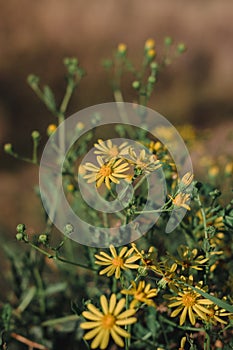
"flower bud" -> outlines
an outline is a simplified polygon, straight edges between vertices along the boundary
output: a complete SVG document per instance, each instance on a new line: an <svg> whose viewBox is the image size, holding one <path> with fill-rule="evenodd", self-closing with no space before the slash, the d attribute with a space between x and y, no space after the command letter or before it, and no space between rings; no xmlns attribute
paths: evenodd
<svg viewBox="0 0 233 350"><path fill-rule="evenodd" d="M33 89L38 88L39 81L39 77L35 75L31 74L30 74L27 79L28 84L33 88Z"/></svg>
<svg viewBox="0 0 233 350"><path fill-rule="evenodd" d="M149 76L148 81L150 84L154 84L156 82L156 78L153 76Z"/></svg>
<svg viewBox="0 0 233 350"><path fill-rule="evenodd" d="M220 170L218 166L216 165L214 165L210 167L208 171L208 174L210 178L216 178L218 175Z"/></svg>
<svg viewBox="0 0 233 350"><path fill-rule="evenodd" d="M13 152L13 148L11 143L8 143L4 145L4 151L9 154Z"/></svg>
<svg viewBox="0 0 233 350"><path fill-rule="evenodd" d="M149 49L151 50L148 50L146 54L148 59L150 60L154 59L156 55L156 51L153 49Z"/></svg>
<svg viewBox="0 0 233 350"><path fill-rule="evenodd" d="M80 122L79 121L76 125L76 130L78 131L82 131L83 130L85 126L84 123Z"/></svg>
<svg viewBox="0 0 233 350"><path fill-rule="evenodd" d="M181 54L184 53L187 49L184 43L179 43L177 47L178 54L179 53Z"/></svg>
<svg viewBox="0 0 233 350"><path fill-rule="evenodd" d="M166 38L165 36L164 43L166 46L170 46L173 42L173 39L169 36L167 36Z"/></svg>
<svg viewBox="0 0 233 350"><path fill-rule="evenodd" d="M149 50L154 49L155 45L155 43L154 39L150 38L146 40L145 45L145 50Z"/></svg>
<svg viewBox="0 0 233 350"><path fill-rule="evenodd" d="M120 55L123 56L126 54L127 50L127 45L123 43L119 43L121 44L118 44L117 50Z"/></svg>
<svg viewBox="0 0 233 350"><path fill-rule="evenodd" d="M139 81L135 81L132 83L132 87L136 90L140 88L140 82Z"/></svg>
<svg viewBox="0 0 233 350"><path fill-rule="evenodd" d="M34 130L31 135L33 139L33 140L38 141L40 138L40 133L36 130Z"/></svg>
<svg viewBox="0 0 233 350"><path fill-rule="evenodd" d="M22 233L18 233L16 234L16 238L18 241L22 241L24 237L24 234Z"/></svg>
<svg viewBox="0 0 233 350"><path fill-rule="evenodd" d="M67 187L66 187L68 192L73 192L74 190L74 185L72 184L68 184Z"/></svg>
<svg viewBox="0 0 233 350"><path fill-rule="evenodd" d="M233 162L229 162L231 163L227 163L224 170L226 176L232 176L233 174Z"/></svg>
<svg viewBox="0 0 233 350"><path fill-rule="evenodd" d="M20 233L24 233L25 229L26 231L26 226L23 224L18 224L16 228L17 232Z"/></svg>
<svg viewBox="0 0 233 350"><path fill-rule="evenodd" d="M46 234L40 234L38 240L39 243L46 244L48 241L48 235Z"/></svg>
<svg viewBox="0 0 233 350"><path fill-rule="evenodd" d="M72 224L66 224L64 228L64 233L65 235L69 235L74 232L74 228Z"/></svg>
<svg viewBox="0 0 233 350"><path fill-rule="evenodd" d="M47 135L50 136L52 135L57 128L58 127L54 124L50 124L49 126L48 124L47 131Z"/></svg>

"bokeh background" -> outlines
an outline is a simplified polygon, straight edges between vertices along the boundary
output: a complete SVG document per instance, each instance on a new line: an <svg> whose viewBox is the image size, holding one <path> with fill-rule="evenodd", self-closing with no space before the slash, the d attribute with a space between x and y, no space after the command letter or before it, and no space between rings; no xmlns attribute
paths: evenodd
<svg viewBox="0 0 233 350"><path fill-rule="evenodd" d="M46 140L45 131L48 124L55 121L25 82L28 74L33 73L40 76L42 83L48 84L54 89L58 102L62 97L65 89L63 59L67 56L77 56L81 65L87 73L73 99L69 109L70 114L93 104L113 101L107 74L101 66L101 60L110 56L119 42L128 44L128 52L136 64L140 61L145 40L149 37L155 38L158 53L163 45L163 38L168 35L173 36L175 42L185 42L189 50L163 72L149 106L157 110L174 124L191 123L200 133L204 130L208 130L202 140L204 149L214 157L228 157L232 150L233 110L233 23L232 19L233 9L233 2L229 0L198 0L194 1L170 0L124 0L119 1L93 0L42 0L38 1L24 0L16 0L0 1L0 137L1 142L0 161L0 224L1 236L14 241L16 223L23 222L34 231L39 231L41 208L32 188L37 183L38 169L11 158L3 152L3 144L10 141L19 153L29 155L31 146L30 134L35 128L42 133L42 145ZM132 101L135 95L130 83L126 83L124 94L127 101ZM194 149L192 155L197 175L199 170L199 158Z"/></svg>

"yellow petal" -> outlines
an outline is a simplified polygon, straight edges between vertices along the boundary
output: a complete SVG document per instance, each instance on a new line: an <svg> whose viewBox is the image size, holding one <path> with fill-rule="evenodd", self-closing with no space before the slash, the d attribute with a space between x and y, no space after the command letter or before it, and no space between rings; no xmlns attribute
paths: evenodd
<svg viewBox="0 0 233 350"><path fill-rule="evenodd" d="M100 301L102 308L104 314L107 315L108 313L108 303L107 299L105 295L101 295L100 300Z"/></svg>
<svg viewBox="0 0 233 350"><path fill-rule="evenodd" d="M135 314L136 310L132 309L129 309L125 311L119 315L118 315L117 319L118 317L118 320L126 318L131 316Z"/></svg>
<svg viewBox="0 0 233 350"><path fill-rule="evenodd" d="M120 302L118 302L113 314L114 316L118 316L124 307L125 305L125 298L123 298L118 301Z"/></svg>
<svg viewBox="0 0 233 350"><path fill-rule="evenodd" d="M132 324L136 322L137 322L137 318L135 317L130 317L130 318L119 320L116 321L116 325L122 326Z"/></svg>
<svg viewBox="0 0 233 350"><path fill-rule="evenodd" d="M117 257L117 253L115 247L112 245L111 244L109 248L111 252L113 257L116 258Z"/></svg>
<svg viewBox="0 0 233 350"><path fill-rule="evenodd" d="M93 304L89 303L87 306L88 309L94 314L100 317L103 317L103 315L100 311L100 310L96 308Z"/></svg>
<svg viewBox="0 0 233 350"><path fill-rule="evenodd" d="M126 330L122 329L122 328L115 325L114 324L113 328L116 333L123 337L129 337L130 335Z"/></svg>
<svg viewBox="0 0 233 350"><path fill-rule="evenodd" d="M180 316L180 325L183 325L186 319L187 312L188 308L186 307L185 306Z"/></svg>
<svg viewBox="0 0 233 350"><path fill-rule="evenodd" d="M91 329L97 327L101 325L101 321L97 321L99 322L84 322L80 324L80 328L85 329Z"/></svg>
<svg viewBox="0 0 233 350"><path fill-rule="evenodd" d="M116 333L116 331L112 328L111 330L110 328L110 333L114 341L118 346L123 347L124 345L124 343L120 336Z"/></svg>
<svg viewBox="0 0 233 350"><path fill-rule="evenodd" d="M98 348L100 344L106 330L105 329L101 329L94 339L91 344L91 348L94 349Z"/></svg>
<svg viewBox="0 0 233 350"><path fill-rule="evenodd" d="M195 320L196 322L195 317L195 316L193 312L191 307L188 308L189 319L192 325L195 325Z"/></svg>
<svg viewBox="0 0 233 350"><path fill-rule="evenodd" d="M101 328L102 327L99 327L95 328L85 334L83 338L86 340L89 340L93 338L100 332Z"/></svg>
<svg viewBox="0 0 233 350"><path fill-rule="evenodd" d="M106 349L107 347L109 342L110 330L106 329L104 335L103 333L103 337L100 345L100 349Z"/></svg>
<svg viewBox="0 0 233 350"><path fill-rule="evenodd" d="M116 305L116 294L113 293L110 298L109 305L109 313L112 314L114 309Z"/></svg>
<svg viewBox="0 0 233 350"><path fill-rule="evenodd" d="M93 321L97 321L100 320L100 316L98 316L88 311L83 311L82 314L85 318Z"/></svg>

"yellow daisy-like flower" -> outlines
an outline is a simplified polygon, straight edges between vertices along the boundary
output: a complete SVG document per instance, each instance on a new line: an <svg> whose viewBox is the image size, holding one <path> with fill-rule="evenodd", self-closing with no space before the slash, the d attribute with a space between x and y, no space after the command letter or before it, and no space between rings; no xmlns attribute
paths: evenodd
<svg viewBox="0 0 233 350"><path fill-rule="evenodd" d="M183 292L178 292L178 295L169 297L172 302L167 306L172 307L176 307L176 309L171 313L171 317L175 317L181 313L180 318L180 325L184 325L188 312L189 319L192 325L195 325L196 317L198 317L206 322L208 320L207 315L210 315L210 310L202 305L211 305L214 303L208 299L204 299L200 294L194 291L190 288L185 288Z"/></svg>
<svg viewBox="0 0 233 350"><path fill-rule="evenodd" d="M232 314L228 312L224 309L222 309L217 305L211 305L209 309L209 314L207 318L207 322L213 323L215 326L217 323L218 322L223 324L227 324L227 322L221 318L224 317L232 315Z"/></svg>
<svg viewBox="0 0 233 350"><path fill-rule="evenodd" d="M108 161L110 162L105 163L101 156L97 156L97 161L99 165L99 167L91 163L87 163L83 166L85 170L90 171L91 173L83 176L85 177L83 178L87 179L87 183L91 183L96 182L96 185L98 189L100 187L103 182L106 186L110 191L111 187L111 182L116 183L114 184L119 184L119 179L121 178L122 179L127 177L129 175L125 174L122 174L126 171L130 169L128 163L124 162L123 159L113 160Z"/></svg>
<svg viewBox="0 0 233 350"><path fill-rule="evenodd" d="M190 206L186 203L189 201L190 201L190 194L186 193L183 193L181 192L177 194L175 198L174 198L170 196L169 197L171 198L174 205L179 208L183 208L189 210L191 210Z"/></svg>
<svg viewBox="0 0 233 350"><path fill-rule="evenodd" d="M192 250L187 246L183 245L180 245L177 250L180 258L173 258L176 263L182 267L182 271L183 270L191 268L197 270L202 270L204 265L209 259L204 257L203 255L198 255L198 251L196 248Z"/></svg>
<svg viewBox="0 0 233 350"><path fill-rule="evenodd" d="M93 339L91 344L91 348L94 349L98 348L102 349L106 349L108 345L111 336L113 340L118 346L123 347L124 343L121 337L125 338L129 338L130 334L125 330L120 327L128 325L135 323L138 319L136 317L132 317L136 311L135 309L130 309L122 312L125 305L125 298L121 299L117 302L115 294L112 294L108 303L107 298L103 295L100 297L101 311L92 304L90 302L87 306L89 311L84 311L82 314L88 321L80 324L80 327L85 330L90 330L84 335L84 339L87 340Z"/></svg>
<svg viewBox="0 0 233 350"><path fill-rule="evenodd" d="M154 289L151 289L151 285L149 284L146 285L145 281L140 281L137 287L135 282L133 281L131 282L132 288L128 289L124 289L120 292L123 294L130 295L132 295L134 298L130 304L130 308L136 308L140 303L144 303L150 306L155 306L155 304L153 300L150 299L154 297L157 295L157 289L153 288Z"/></svg>
<svg viewBox="0 0 233 350"><path fill-rule="evenodd" d="M130 147L129 150L129 154L130 158L129 162L133 164L135 168L140 170L144 173L149 173L154 171L162 166L162 165L159 160L157 160L156 156L153 154L147 154L145 150L146 149L141 150L138 156L132 147Z"/></svg>
<svg viewBox="0 0 233 350"><path fill-rule="evenodd" d="M101 156L105 161L109 161L110 159L114 159L119 158L129 153L128 152L129 147L127 143L128 142L125 142L118 146L118 145L111 143L113 142L109 139L106 141L101 140L103 139L99 139L97 144L96 142L93 146L97 149L93 152L96 154Z"/></svg>
<svg viewBox="0 0 233 350"><path fill-rule="evenodd" d="M115 278L118 279L120 278L121 270L132 269L136 269L140 266L138 264L134 264L139 258L137 255L133 254L134 250L133 248L129 249L129 251L127 247L123 247L118 255L115 248L112 244L109 248L110 249L112 256L111 256L106 253L102 251L98 254L95 255L96 259L95 263L99 265L106 266L104 269L99 272L100 275L107 274L108 277L112 276L115 272Z"/></svg>

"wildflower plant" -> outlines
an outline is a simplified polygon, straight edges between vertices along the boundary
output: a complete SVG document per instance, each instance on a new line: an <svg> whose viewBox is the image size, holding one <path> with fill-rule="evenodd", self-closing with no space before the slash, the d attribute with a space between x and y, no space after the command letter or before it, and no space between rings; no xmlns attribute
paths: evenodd
<svg viewBox="0 0 233 350"><path fill-rule="evenodd" d="M211 184L198 182L189 168L181 174L174 156L178 153L182 159L186 156L177 147L177 131L169 125L158 125L152 131L146 128L147 106L154 91L158 79L164 68L185 52L186 48L182 43L175 45L171 36L164 39L164 51L160 56L153 38L146 40L142 52L141 66L137 68L129 57L127 45L123 43L119 44L112 57L104 61L103 65L109 74L114 97L122 123L103 125L101 137L98 127L103 116L94 112L91 119L92 127L86 130L88 119L78 120L67 132L65 126L69 101L85 74L76 58L68 58L64 60L67 84L63 101L58 105L51 89L47 86L41 87L39 78L34 75L29 76L28 83L55 118L54 123L48 125L46 132L54 160L46 170L61 168L62 180L45 183L54 200L50 202L42 188L39 197L44 205L45 215L44 229L33 236L26 224L17 224L16 239L30 248L21 254L15 253L6 246L5 250L12 267L13 290L5 304L1 308L1 347L6 350L15 340L26 345L31 349L61 349L59 339L66 340L65 348L96 349L171 349L229 349L233 347L232 338L233 307L232 303L233 279L232 250L233 215L232 200L227 203L221 201L220 191ZM5 153L38 166L40 156L38 150L41 139L39 131L34 130L31 135L33 143L32 156L27 158L18 154L10 143L4 145ZM124 103L123 76L130 73L136 102L128 110ZM85 225L74 225L65 210L59 212L61 181L67 202L72 210L72 215L79 215ZM104 208L117 204L119 211L96 210L97 203L92 198L93 193L100 197ZM61 157L72 135L71 131L80 137L79 142L71 144L61 165ZM155 176L156 194L147 200L151 176ZM129 110L139 117L141 128L129 123ZM182 128L186 135L187 129L192 143L198 142L193 128ZM61 237L56 230L56 220L63 222ZM81 235L92 244L82 244L77 238ZM83 200L80 189L82 185L87 201ZM93 225L85 230L88 221ZM166 193L162 185L166 181ZM147 225L152 217L153 225ZM167 222L173 230L168 230ZM164 196L164 203L159 202ZM145 216L138 218L145 211Z"/></svg>

